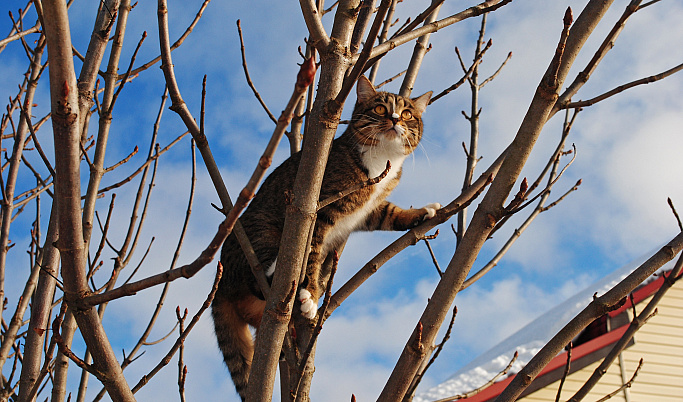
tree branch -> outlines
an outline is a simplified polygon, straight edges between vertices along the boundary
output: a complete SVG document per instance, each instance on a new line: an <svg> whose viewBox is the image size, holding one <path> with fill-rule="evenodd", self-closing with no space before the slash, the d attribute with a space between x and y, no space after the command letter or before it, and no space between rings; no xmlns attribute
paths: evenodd
<svg viewBox="0 0 683 402"><path fill-rule="evenodd" d="M242 64L246 79L248 85L263 108L273 122L273 123L277 124L277 120L274 116L270 111L252 82L249 74L246 60L245 49L242 32L240 19L238 19L236 23L237 25L240 42L240 47L242 58Z"/></svg>
<svg viewBox="0 0 683 402"><path fill-rule="evenodd" d="M44 1L45 27L50 65L50 88L55 149L55 170L57 174L55 181L55 195L58 200L59 228L60 228L58 246L61 256L65 298L66 302L73 305L89 292L85 275L87 262L85 256L80 199L80 138L82 130L79 119L77 85L72 56L68 17L66 4L62 2ZM121 401L134 401L133 396L127 384L95 309L89 308L84 310L73 309L74 316L78 324L86 344L96 357L94 365L97 371L107 374L102 381L112 398Z"/></svg>
<svg viewBox="0 0 683 402"><path fill-rule="evenodd" d="M559 97L551 115L555 113L571 101L570 100L588 80L606 54L612 49L616 40L623 29L625 24L628 19L637 9L642 0L631 0L622 15L605 38L596 52L585 68L579 73L575 79Z"/></svg>
<svg viewBox="0 0 683 402"><path fill-rule="evenodd" d="M175 353L183 344L190 332L194 327L203 313L211 304L218 288L218 285L223 272L223 266L219 263L217 267L216 273L213 285L206 299L191 321L159 364L147 374L143 376L132 390L133 394L138 391L157 373L166 365L168 364Z"/></svg>
<svg viewBox="0 0 683 402"><path fill-rule="evenodd" d="M674 267L662 283L659 289L644 308L639 315L635 315L626 331L618 341L614 345L610 351L597 368L593 372L589 378L573 396L567 402L577 402L582 400L594 387L600 380L607 371L607 370L633 338L635 334L645 323L650 316L656 311L656 307L663 297L673 284L673 281L677 279L683 270L683 254L677 261Z"/></svg>
<svg viewBox="0 0 683 402"><path fill-rule="evenodd" d="M499 402L515 400L557 353L575 336L594 320L612 309L639 285L663 265L675 257L683 248L683 232L675 237L665 246L637 268L633 272L603 295L595 299L566 325L546 344L516 376L495 401Z"/></svg>
<svg viewBox="0 0 683 402"><path fill-rule="evenodd" d="M330 40L322 24L321 16L317 7L313 0L300 0L299 2L310 36L309 41L315 48L319 50L327 48L330 44Z"/></svg>
<svg viewBox="0 0 683 402"><path fill-rule="evenodd" d="M507 198L523 167L540 133L557 98L557 92L564 82L568 69L588 36L583 26L569 34L569 25L571 21L571 10L567 10L564 20L564 27L554 56L539 85L515 138L507 150L505 158L498 174L475 212L469 227L454 254L441 280L434 291L419 322L430 323L421 334L424 343L432 344L440 326L448 313L448 309L460 289L480 250L497 221L504 216L503 203ZM396 365L379 398L380 402L394 401L403 398L412 379L421 363L422 357L412 352L410 346L417 335L415 331L409 339ZM599 19L601 14L597 13L583 18Z"/></svg>
<svg viewBox="0 0 683 402"><path fill-rule="evenodd" d="M503 6L511 2L513 0L488 0L467 9L461 12L440 20L434 22L421 28L402 34L383 43L375 47L372 51L370 57L372 59L386 53L394 48L428 33L433 33L445 27L456 23L468 18L474 17L489 12L494 11Z"/></svg>
<svg viewBox="0 0 683 402"><path fill-rule="evenodd" d="M451 397L441 399L433 402L448 402L450 401L469 398L481 392L492 385L500 378L507 374L518 356L518 352L516 350L513 357L506 367L489 381L480 387L476 389L463 394L458 395Z"/></svg>
<svg viewBox="0 0 683 402"><path fill-rule="evenodd" d="M406 74L400 88L399 93L400 96L409 97L412 91L423 60L428 48L431 33L426 33L419 37L416 41ZM435 21L436 21L441 5L445 0L432 0L430 7L432 11L430 13L424 20L424 26L428 25Z"/></svg>
<svg viewBox="0 0 683 402"><path fill-rule="evenodd" d="M603 402L613 397L626 388L630 388L632 385L639 372L642 367L643 363L642 357L639 361L639 363L630 380L628 381L616 390L614 391L602 398L595 402Z"/></svg>
<svg viewBox="0 0 683 402"><path fill-rule="evenodd" d="M386 262L408 246L416 244L428 231L447 220L479 196L497 173L507 153L503 152L495 162L469 187L464 191L457 198L437 212L436 216L423 222L400 237L375 256L367 263L332 296L326 315L328 316L354 291L382 266Z"/></svg>
<svg viewBox="0 0 683 402"><path fill-rule="evenodd" d="M193 137L200 152L206 168L222 204L221 212L227 215L233 207L230 197L210 148L205 134L198 125L183 100L176 80L172 62L169 35L167 0L158 0L158 19L160 43L162 58L162 69L172 102L170 109L178 113ZM230 226L234 225L234 232L252 270L260 270L260 264L241 224L237 221ZM199 18L209 0L206 0L198 13L195 21Z"/></svg>
<svg viewBox="0 0 683 402"><path fill-rule="evenodd" d="M661 73L636 80L619 86L613 89L591 99L584 101L571 102L559 107L562 108L580 108L590 106L633 87L654 82L660 80L683 70L683 63Z"/></svg>

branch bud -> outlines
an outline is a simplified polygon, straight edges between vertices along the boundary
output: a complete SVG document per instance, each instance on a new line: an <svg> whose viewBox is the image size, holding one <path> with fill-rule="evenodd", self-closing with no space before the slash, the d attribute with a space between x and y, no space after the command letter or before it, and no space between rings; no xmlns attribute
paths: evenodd
<svg viewBox="0 0 683 402"><path fill-rule="evenodd" d="M520 192L524 194L525 193L526 193L528 189L528 185L527 178L525 177L520 185Z"/></svg>
<svg viewBox="0 0 683 402"><path fill-rule="evenodd" d="M317 67L313 56L309 57L311 58L305 60L301 67L299 72L297 75L296 86L302 89L310 86L313 82L315 75Z"/></svg>
<svg viewBox="0 0 683 402"><path fill-rule="evenodd" d="M564 25L568 27L569 26L573 23L573 13L571 7L568 7L565 13L563 23L564 21Z"/></svg>

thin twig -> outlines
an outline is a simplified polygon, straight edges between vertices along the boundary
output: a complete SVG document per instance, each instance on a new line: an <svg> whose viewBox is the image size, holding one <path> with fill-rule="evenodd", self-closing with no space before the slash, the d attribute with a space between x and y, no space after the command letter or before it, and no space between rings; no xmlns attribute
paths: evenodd
<svg viewBox="0 0 683 402"><path fill-rule="evenodd" d="M178 383L180 399L181 402L185 402L185 385L187 374L187 367L184 363L184 342L180 344L178 364ZM180 313L180 309L178 306L176 309L176 314L178 321L180 336L184 331L184 322L187 317L188 311L186 307L182 316Z"/></svg>
<svg viewBox="0 0 683 402"><path fill-rule="evenodd" d="M643 364L643 360L642 357L639 361L639 363L630 380L624 384L616 390L595 402L603 402L611 398L616 395L624 389L626 388L630 388L631 387L641 368Z"/></svg>
<svg viewBox="0 0 683 402"><path fill-rule="evenodd" d="M431 98L429 104L431 104L437 100L451 92L456 89L463 84L469 78L476 66L480 64L483 57L486 52L491 46L491 41L489 41L484 49L479 53L474 61L471 66L467 70L462 78L452 85L444 90L440 93Z"/></svg>
<svg viewBox="0 0 683 402"><path fill-rule="evenodd" d="M206 299L200 308L194 316L183 333L179 337L166 355L155 368L151 370L148 374L144 375L135 387L133 387L132 392L135 393L145 385L146 385L151 378L166 365L169 363L171 358L180 347L196 324L203 313L210 305L218 288L218 285L223 272L222 264L218 263L216 274L212 288Z"/></svg>
<svg viewBox="0 0 683 402"><path fill-rule="evenodd" d="M676 210L671 199L672 198L667 198L667 201L675 217L679 227L682 232L683 230L683 225L681 221L681 219Z"/></svg>
<svg viewBox="0 0 683 402"><path fill-rule="evenodd" d="M15 40L18 40L30 34L40 32L40 24L38 20L33 27L17 32L8 36L0 41L0 51L2 51L7 44Z"/></svg>
<svg viewBox="0 0 683 402"><path fill-rule="evenodd" d="M561 378L556 395L555 402L560 402L561 393L562 389L570 370L571 364L571 357L573 345L571 341L567 346L566 350L567 350L566 362L562 378Z"/></svg>
<svg viewBox="0 0 683 402"><path fill-rule="evenodd" d="M156 340L152 341L143 341L140 345L146 346L150 346L158 344L164 341L170 337L176 329L178 327L178 323L176 323L172 329L168 331L168 333L160 338Z"/></svg>
<svg viewBox="0 0 683 402"><path fill-rule="evenodd" d="M325 16L324 15L330 12L339 4L339 0L337 0L329 7L328 8L321 11L321 15Z"/></svg>
<svg viewBox="0 0 683 402"><path fill-rule="evenodd" d="M652 0L648 2L643 4L639 5L636 11L639 11L646 7L647 7L656 3L662 0Z"/></svg>
<svg viewBox="0 0 683 402"><path fill-rule="evenodd" d="M272 114L257 90L254 85L250 77L247 65L245 53L245 48L241 26L241 21L238 19L236 23L238 30L240 42L240 47L242 58L242 64L246 79L249 86L257 99L271 120L276 124L278 122L274 115Z"/></svg>
<svg viewBox="0 0 683 402"><path fill-rule="evenodd" d="M116 194L112 194L104 226L102 224L98 214L96 211L96 218L102 234L101 238L100 243L97 250L94 255L93 264L97 263L104 248L105 243L108 244L107 240L109 227L112 217ZM94 275L95 269L92 268L88 274L88 280Z"/></svg>
<svg viewBox="0 0 683 402"><path fill-rule="evenodd" d="M560 107L563 108L578 108L590 106L626 90L639 85L648 84L660 80L683 70L683 63L661 73L640 79L619 86L613 89L591 99L584 101L572 102Z"/></svg>
<svg viewBox="0 0 683 402"><path fill-rule="evenodd" d="M332 295L331 290L333 284L333 280L337 270L339 258L339 255L335 249L333 256L333 263L327 284L323 303L318 314L318 319L306 349L299 363L297 371L297 377L295 381L295 385L291 392L292 400L295 400L305 369L307 363L312 353L313 348L322 329L323 324L326 319L326 313Z"/></svg>
<svg viewBox="0 0 683 402"><path fill-rule="evenodd" d="M400 72L392 77L391 77L380 83L376 85L374 85L375 89L377 89L389 83L405 74L408 71L406 70L402 70L404 71Z"/></svg>
<svg viewBox="0 0 683 402"><path fill-rule="evenodd" d="M20 110L26 120L30 134L30 138L32 139L39 154L41 158L45 164L52 177L55 177L55 172L50 162L39 143L36 136L34 127L31 123L30 117L22 107ZM38 125L42 124L43 120L41 120ZM48 119L44 119L45 121Z"/></svg>
<svg viewBox="0 0 683 402"><path fill-rule="evenodd" d="M122 180L109 186L102 188L98 190L98 194L102 194L104 193L120 187L129 182L147 167L172 147L190 132L185 132L179 136L173 141L164 148L159 150L153 155L149 158L135 171L130 175Z"/></svg>
<svg viewBox="0 0 683 402"><path fill-rule="evenodd" d="M480 387L476 389L463 394L456 395L451 397L440 399L433 402L446 402L455 400L464 399L471 397L481 392L492 385L500 378L508 373L513 364L516 360L518 356L518 352L516 350L514 354L508 365L500 372L490 380L486 383Z"/></svg>
<svg viewBox="0 0 683 402"><path fill-rule="evenodd" d="M319 211L326 206L343 198L361 189L378 183L386 177L390 170L391 166L390 162L388 159L385 170L378 175L377 177L369 179L336 194L331 196L324 200L319 203L317 209Z"/></svg>
<svg viewBox="0 0 683 402"><path fill-rule="evenodd" d="M392 39L407 32L409 32L416 28L419 24L423 22L435 9L443 4L444 0L441 0L433 2L421 13L410 23L406 26L400 29L395 33L391 37Z"/></svg>
<svg viewBox="0 0 683 402"><path fill-rule="evenodd" d="M569 166L573 163L575 159L577 154L575 145L572 143L574 150L572 158L560 171L554 179L548 184L544 190L537 194L533 197L523 204L509 209L508 212L509 214L513 214L525 208L530 204L540 197L548 193L552 187L562 176Z"/></svg>
<svg viewBox="0 0 683 402"><path fill-rule="evenodd" d="M578 188L582 183L582 179L579 179L575 184L575 185L568 190L561 196L555 201L550 204L546 206L541 208L541 212L547 211L549 209L555 206L565 199L568 195L577 190L578 190Z"/></svg>
<svg viewBox="0 0 683 402"><path fill-rule="evenodd" d="M180 46L193 30L196 25L202 17L204 11L210 2L212 0L205 0L200 7L193 20L183 34L170 46L170 51L174 50ZM141 72L147 69L161 60L163 56L157 56L152 60L133 70L130 73L131 76L137 76ZM124 75L119 75L119 81L123 76Z"/></svg>
<svg viewBox="0 0 683 402"><path fill-rule="evenodd" d="M505 65L510 60L512 56L512 52L509 52L506 58L495 72L482 82L479 85L480 88L484 86L490 82L497 77L502 70Z"/></svg>
<svg viewBox="0 0 683 402"><path fill-rule="evenodd" d="M432 259L432 261L440 277L444 276L443 275L443 272L438 262L431 246L429 242L429 240L434 238L439 235L439 231L437 228L437 230L433 236L434 237L428 236L424 236L422 240L424 240L425 243L430 255Z"/></svg>
<svg viewBox="0 0 683 402"><path fill-rule="evenodd" d="M426 373L436 360L441 352L446 343L450 338L450 337L457 313L457 306L454 306L450 322L449 323L447 329L441 342L436 346L431 358L425 366L415 377L409 389L406 394L408 396L412 396Z"/></svg>
<svg viewBox="0 0 683 402"><path fill-rule="evenodd" d="M109 172L115 169L123 164L127 162L135 155L136 155L139 149L138 146L135 146L134 150L127 156L120 161L113 165L104 169L104 172Z"/></svg>
<svg viewBox="0 0 683 402"><path fill-rule="evenodd" d="M109 110L113 109L115 103L126 82L128 81L131 76L133 65L136 58L139 50L142 44L147 36L147 32L143 30L143 33L131 57L128 69L120 80L119 85L116 91L113 95L112 99L110 103Z"/></svg>

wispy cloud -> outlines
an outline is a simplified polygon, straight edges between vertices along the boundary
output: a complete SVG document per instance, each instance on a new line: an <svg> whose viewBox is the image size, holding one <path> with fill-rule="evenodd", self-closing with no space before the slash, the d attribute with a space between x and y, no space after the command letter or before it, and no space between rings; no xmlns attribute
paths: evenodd
<svg viewBox="0 0 683 402"><path fill-rule="evenodd" d="M673 236L677 229L665 200L669 197L683 209L681 137L683 77L677 76L633 89L581 112L568 141L576 144L579 156L550 196L552 200L582 177L583 185L562 204L541 215L489 277L456 297L459 312L452 339L423 383L425 387L438 383L478 354L590 282ZM174 63L186 102L198 116L202 75L208 74L207 134L231 194L237 195L260 155L273 127L244 82L235 20L242 19L251 76L273 113L278 114L291 92L300 57L297 50L306 34L298 6L292 3L213 2L185 45L174 52ZM372 400L379 392L435 285L436 274L423 244L417 244L380 269L325 325L318 346L313 401L348 401L352 392L362 400ZM539 80L553 54L565 7L572 5L576 15L586 1L573 0L546 4L514 3L490 15L486 37L494 40L481 68L483 78L494 72L510 50L514 55L497 79L482 89L480 173L513 138ZM390 199L403 206L448 202L459 194L465 162L461 143L469 138L468 124L459 111L469 109L469 89L462 88L427 109L423 147L404 166L403 180ZM584 100L624 83L669 69L683 61L681 48L683 5L663 1L635 14L614 47L578 97ZM188 140L161 160L153 201L140 249L155 235L156 239L139 277L167 270L185 212L189 182ZM130 152L134 143L147 144L163 87L163 78L157 66L145 72L123 92L115 115L108 166ZM189 337L185 357L189 370L187 392L189 400L238 400L215 343L208 313ZM427 56L413 94L441 90L463 75L452 47L458 46L466 61L470 59L480 23L479 19L465 22L431 36L434 48ZM129 348L155 306L159 291L155 288L109 306L105 318L117 351ZM207 243L222 217L209 204L218 202L207 177L201 173L193 215L180 264L193 260ZM208 291L215 271L211 265L191 280L173 283L154 337L160 338L174 326L176 305L195 313ZM155 3L141 1L132 12L124 53L129 55L143 30L150 34L138 58L141 63L158 54ZM343 255L337 286L399 234L374 233L353 236ZM545 163L560 136L561 116L557 115L545 130L522 175L532 178ZM176 400L175 360L140 392L140 400ZM84 50L90 30L96 2L74 2L72 18L78 50ZM5 96L14 94L24 55L5 51L0 88ZM126 371L132 385L166 353L173 339L147 348L146 354ZM173 1L169 6L173 37L179 36L195 14L198 3ZM607 14L569 76L577 75L621 12L618 8ZM133 189L117 191L116 219L111 239L121 239L128 218ZM452 255L455 239L446 224L433 247L444 268ZM518 218L488 242L474 268L484 265L510 235ZM185 130L177 116L167 110L158 141L163 145ZM382 61L380 81L400 71L411 51L406 48ZM442 16L463 6L459 2L445 3ZM40 107L47 111L46 87L41 87ZM427 3L405 3L413 14ZM286 148L278 151L276 164L287 156ZM108 197L100 201L100 212L105 214ZM89 394L99 389L92 383ZM10 300L18 298L8 289ZM397 82L386 89L397 90Z"/></svg>

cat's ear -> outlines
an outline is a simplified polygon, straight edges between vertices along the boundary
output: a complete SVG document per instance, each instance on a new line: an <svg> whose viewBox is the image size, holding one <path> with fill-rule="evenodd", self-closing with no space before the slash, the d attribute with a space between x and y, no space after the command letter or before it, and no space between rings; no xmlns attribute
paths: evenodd
<svg viewBox="0 0 683 402"><path fill-rule="evenodd" d="M416 98L413 98L412 100L414 104L416 109L422 114L426 109L428 105L431 98L433 92L431 91L430 91Z"/></svg>
<svg viewBox="0 0 683 402"><path fill-rule="evenodd" d="M362 75L357 82L357 95L358 103L363 103L375 96L376 94L375 88L369 80L369 79Z"/></svg>

